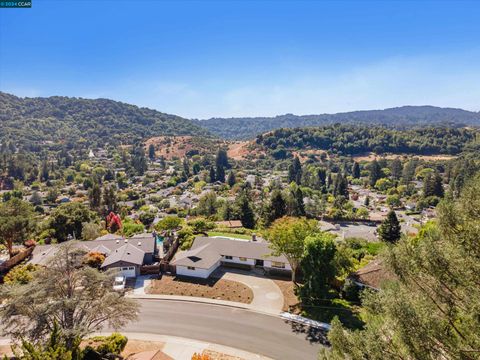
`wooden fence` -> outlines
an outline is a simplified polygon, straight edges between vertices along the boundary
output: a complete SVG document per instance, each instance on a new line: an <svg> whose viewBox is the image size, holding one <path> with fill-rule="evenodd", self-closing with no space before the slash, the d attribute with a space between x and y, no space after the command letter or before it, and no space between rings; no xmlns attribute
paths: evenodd
<svg viewBox="0 0 480 360"><path fill-rule="evenodd" d="M154 274L159 274L160 270L160 264L156 264L158 265L144 265L140 267L140 273L141 275Z"/></svg>

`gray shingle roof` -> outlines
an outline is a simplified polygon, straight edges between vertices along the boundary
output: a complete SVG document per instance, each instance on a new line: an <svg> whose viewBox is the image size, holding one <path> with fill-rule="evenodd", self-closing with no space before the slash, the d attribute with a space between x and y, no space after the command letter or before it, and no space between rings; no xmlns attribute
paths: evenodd
<svg viewBox="0 0 480 360"><path fill-rule="evenodd" d="M120 261L138 265L142 265L144 260L145 252L139 249L135 246L129 243L124 245L111 252L109 256L107 256L101 267L103 268L116 263Z"/></svg>
<svg viewBox="0 0 480 360"><path fill-rule="evenodd" d="M269 247L267 242L263 241L244 241L218 237L214 238L208 237L197 237L194 241L191 249L187 251L178 253L172 263L174 265L187 266L191 266L199 268L208 269L212 266L224 256L244 257L250 259L267 260L288 263L287 259L283 255L275 256L271 255L272 251Z"/></svg>
<svg viewBox="0 0 480 360"><path fill-rule="evenodd" d="M88 252L92 251L101 253L106 255L107 257L104 263L106 263L110 256L118 250L126 245L129 245L137 250L142 252L142 263L145 253L154 253L155 249L155 239L150 233L136 234L130 238L124 239L120 236L112 234L105 235L92 241L82 241L78 242L78 246L83 248ZM55 254L57 245L53 244L51 245L40 245L36 246L32 254L32 258L29 263L41 265L46 265L49 259Z"/></svg>

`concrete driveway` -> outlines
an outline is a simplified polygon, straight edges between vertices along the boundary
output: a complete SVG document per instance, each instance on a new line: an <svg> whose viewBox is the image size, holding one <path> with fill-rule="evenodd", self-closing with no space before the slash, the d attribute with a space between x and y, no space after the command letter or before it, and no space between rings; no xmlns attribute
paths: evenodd
<svg viewBox="0 0 480 360"><path fill-rule="evenodd" d="M219 268L211 275L214 277L240 282L252 289L253 293L253 301L248 306L250 309L273 314L280 314L282 311L284 300L283 295L279 287L270 279L260 274L255 270L249 271L230 268Z"/></svg>

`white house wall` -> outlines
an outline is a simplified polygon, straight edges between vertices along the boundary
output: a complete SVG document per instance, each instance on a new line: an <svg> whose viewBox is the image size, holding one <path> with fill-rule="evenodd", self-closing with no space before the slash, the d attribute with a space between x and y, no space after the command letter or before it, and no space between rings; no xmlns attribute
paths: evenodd
<svg viewBox="0 0 480 360"><path fill-rule="evenodd" d="M285 268L272 267L272 261L266 260L264 262L264 268L278 269L281 270L292 270L290 265L287 261L285 264Z"/></svg>
<svg viewBox="0 0 480 360"><path fill-rule="evenodd" d="M212 272L218 267L220 266L220 262L216 262L210 269L205 269L195 268L194 270L190 269L188 269L188 267L176 265L176 274L181 276L185 276L201 278L205 279L209 277Z"/></svg>

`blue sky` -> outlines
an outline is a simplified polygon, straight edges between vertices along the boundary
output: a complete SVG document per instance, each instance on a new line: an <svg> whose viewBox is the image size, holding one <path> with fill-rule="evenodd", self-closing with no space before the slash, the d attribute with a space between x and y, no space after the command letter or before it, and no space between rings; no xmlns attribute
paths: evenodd
<svg viewBox="0 0 480 360"><path fill-rule="evenodd" d="M215 116L269 116L286 113L311 114L427 104L480 111L480 1L463 2L433 1L228 1L56 0L32 0L32 9L0 9L0 90L23 96L41 96L62 95L92 98L105 97L191 118L207 118Z"/></svg>

